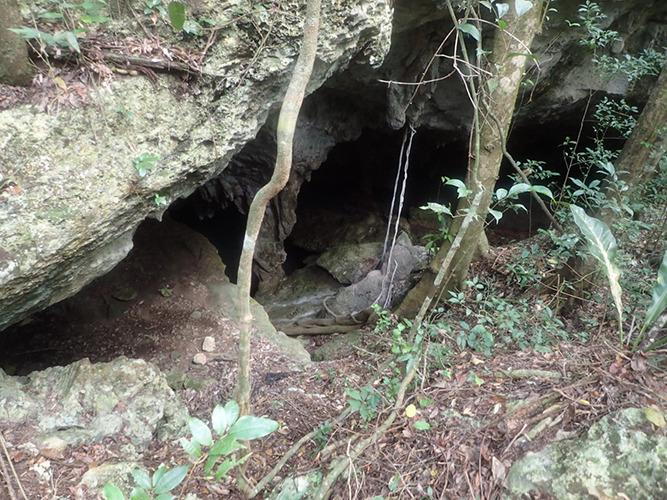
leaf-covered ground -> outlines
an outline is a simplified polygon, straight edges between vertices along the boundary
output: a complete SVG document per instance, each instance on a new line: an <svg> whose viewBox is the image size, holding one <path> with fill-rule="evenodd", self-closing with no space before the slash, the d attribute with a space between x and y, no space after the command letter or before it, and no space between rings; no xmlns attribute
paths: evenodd
<svg viewBox="0 0 667 500"><path fill-rule="evenodd" d="M483 262L476 263L470 274L488 290L503 290L503 301L517 303L522 300L530 306L515 325L530 331L544 326L536 323L536 307L553 307L558 324L551 342L525 345L523 349L492 320L507 315L474 309L479 288L470 287L463 304L454 304L448 312L435 317L431 353L423 362L403 407L414 405L416 412L402 410L389 429L351 464L348 474L334 485L331 498L499 498L504 478L513 462L526 451L538 449L550 442L579 435L607 413L630 406L665 408L664 360L659 353L632 356L618 344L615 328L604 318L607 302L582 302L574 312L551 303L548 295L522 295L506 265L535 243L529 240L495 248ZM157 238L145 238L146 248L138 249L114 271L120 278L110 275L85 290L90 304L99 304L102 312L92 316L60 306L36 315L13 332L22 340L4 344L2 366L20 373L85 357L101 362L123 354L155 361L165 372L175 366L192 379L203 381L175 390L193 415L207 420L214 405L232 399L236 370L234 355L238 331L224 312L206 307L206 275L199 259L185 258L193 252L173 252L178 265L154 269ZM381 424L391 407L400 374L395 365L387 364L393 344L392 327L377 333L369 325L361 346L353 354L338 360L312 364L299 371L271 344L256 338L253 348L253 413L280 421L280 430L254 444L247 476L254 482L263 477L300 438L315 429L321 430L296 451L278 477L317 470L324 473L335 457L348 454L351 441L370 434ZM94 494L79 483L84 473L94 467L123 460L124 437L107 438L100 444L84 445L59 451L44 449L34 456L20 446L30 439L19 425L2 429L11 463L29 499L94 498ZM491 317L485 326L498 341L486 352L457 346L462 321L472 322ZM178 442L155 442L145 454L141 464L151 471L163 463L173 467L187 462ZM216 484L192 478L185 488L203 499L243 498L232 480ZM191 363L207 336L214 336L219 354L203 366ZM120 294L127 273L146 272L145 284L126 296ZM350 389L364 395L363 408L334 423L348 403ZM19 492L17 481L8 469L0 485L3 499L8 497L5 482L10 475L15 492ZM303 338L310 350L328 338ZM597 318L597 326L585 319Z"/></svg>

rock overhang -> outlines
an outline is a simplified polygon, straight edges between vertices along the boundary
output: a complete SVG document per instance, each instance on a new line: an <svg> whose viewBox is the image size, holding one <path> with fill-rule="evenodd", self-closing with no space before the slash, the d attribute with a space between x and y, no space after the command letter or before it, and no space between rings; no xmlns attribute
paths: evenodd
<svg viewBox="0 0 667 500"><path fill-rule="evenodd" d="M160 218L170 201L186 196L209 179L220 173L238 150L254 137L271 112L279 107L296 58L301 37L299 15L291 15L292 24L279 22L281 45L260 50L250 67L245 54L234 55L234 44L225 43L225 34L211 50L194 92L182 92L182 79L169 74L157 74L153 81L139 77L117 77L90 90L88 104L46 115L28 104L0 112L0 164L3 177L20 187L20 193L3 195L0 204L0 330L41 309L70 296L98 276L105 274L130 251L132 235L142 220L149 217ZM352 59L378 65L388 49L392 12L388 1L361 1L351 9L335 4L324 7L318 52L318 63L308 88L311 93L332 75L346 67ZM145 177L140 177L135 166L141 157L152 157ZM305 5L304 1L289 3L294 14ZM228 36L235 37L242 28L236 27Z"/></svg>

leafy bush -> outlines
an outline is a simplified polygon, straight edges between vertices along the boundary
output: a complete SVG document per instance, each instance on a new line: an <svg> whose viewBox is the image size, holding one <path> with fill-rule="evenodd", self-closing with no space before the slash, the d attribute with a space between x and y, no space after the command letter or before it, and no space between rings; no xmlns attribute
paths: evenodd
<svg viewBox="0 0 667 500"><path fill-rule="evenodd" d="M188 423L193 439L181 438L180 443L194 464L179 466L169 470L164 465L160 466L151 477L143 471L133 471L137 485L130 494L130 500L171 500L176 497L170 493L184 480L190 470L203 466L203 475L206 479L219 481L226 477L227 473L248 459L251 454L246 454L238 458L237 452L246 448L242 442L264 437L277 429L280 424L270 419L246 415L239 418L239 405L234 401L230 401L225 406L217 405L211 414L211 427L201 420L191 416ZM125 500L124 496L118 487L109 483L103 491L107 500ZM218 436L214 439L213 432Z"/></svg>

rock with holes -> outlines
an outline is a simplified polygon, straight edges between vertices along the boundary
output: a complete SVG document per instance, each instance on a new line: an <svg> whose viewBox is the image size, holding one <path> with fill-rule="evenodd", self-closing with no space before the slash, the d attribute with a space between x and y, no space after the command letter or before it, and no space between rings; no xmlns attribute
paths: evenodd
<svg viewBox="0 0 667 500"><path fill-rule="evenodd" d="M636 500L652 500L667 497L667 438L664 434L665 417L662 413L650 408L641 409L630 408L606 416L596 423L581 437L552 444L537 452L530 452L512 466L507 478L505 498L509 500L529 498L555 498L562 500L629 498Z"/></svg>
<svg viewBox="0 0 667 500"><path fill-rule="evenodd" d="M144 450L156 434L161 439L180 435L186 430L188 414L186 408L169 387L165 377L153 363L121 357L107 363L92 364L84 359L63 367L53 367L22 377L8 377L0 369L0 425L21 423L27 429L34 429L34 443L43 448L62 448L83 443L99 443L107 436L124 435L138 451Z"/></svg>

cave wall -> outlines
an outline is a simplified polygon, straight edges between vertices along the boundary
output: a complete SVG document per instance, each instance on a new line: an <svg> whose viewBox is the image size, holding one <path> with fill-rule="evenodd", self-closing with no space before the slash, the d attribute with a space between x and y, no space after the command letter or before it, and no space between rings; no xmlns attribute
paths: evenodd
<svg viewBox="0 0 667 500"><path fill-rule="evenodd" d="M286 257L284 244L296 222L298 196L301 186L313 176L326 177L315 197L342 200L352 191L359 199L373 198L372 191L391 191L404 127L409 124L418 130L410 176L409 204L416 206L443 196L439 180L442 175L461 177L465 176L467 143L472 114L469 101L449 58L432 55L453 53L453 37L443 45L443 39L454 28L443 0L395 0L391 47L381 67L373 68L353 60L346 70L329 78L320 89L307 99L300 117L295 144L293 172L287 187L269 206L258 244L254 269L262 291L271 291L283 276L282 265ZM543 30L535 39L532 49L538 57L538 64L528 64L526 78L530 80L519 96L518 109L510 140L517 159L531 158L548 162L551 170L563 167L561 143L567 135L575 136L588 109L604 95L625 97L639 103L645 101L652 82L649 78L632 87L624 76L609 77L596 70L589 50L579 43L586 31L569 24L578 20L579 0L559 0L553 3ZM275 114L220 176L207 182L195 195L196 203L203 202L208 213L231 202L244 214L254 194L269 179L275 159ZM643 1L641 10L632 2L608 0L599 2L605 15L604 27L618 31L621 39L605 52L616 56L626 52L637 55L645 48L660 48L667 44L667 3L659 0ZM514 222L514 228L531 229L531 218ZM328 161L333 147L347 150L348 158L341 154ZM410 84L422 78L431 82L417 88ZM327 172L316 172L325 161ZM493 29L483 31L485 37L493 36ZM342 144L357 141L348 147Z"/></svg>
<svg viewBox="0 0 667 500"><path fill-rule="evenodd" d="M281 1L281 12L231 23L206 46L206 40L179 36L164 20L152 27L140 26L132 18L109 26L107 36L144 38L143 29L153 29L161 44L156 58L184 46L198 55L206 48L206 56L194 78L172 71L150 72L152 78L108 72L107 78L94 85L73 85L62 106L40 107L39 94L61 98L57 85L36 88L36 99L0 111L0 162L3 177L22 189L19 195L3 191L0 206L0 303L0 329L73 294L95 278L106 273L126 255L132 246L132 235L141 221L148 217L159 218L170 203L189 194L225 169L233 156L252 140L270 115L280 106L301 43L304 0ZM310 93L354 60L356 64L379 65L388 49L392 15L388 0L361 0L352 5L324 2L316 63L309 87ZM248 8L244 0L188 3L197 14L223 20L232 8ZM142 152L158 159L145 177L139 177L133 163ZM24 1L23 8L27 25L44 8ZM156 195L164 198L166 205L156 203ZM58 68L66 77L67 67Z"/></svg>
<svg viewBox="0 0 667 500"><path fill-rule="evenodd" d="M306 2L294 0L283 3L290 15L276 17L272 40L257 52L260 37L252 23L237 23L221 34L209 49L199 79L188 82L168 73L157 74L153 84L143 78L114 78L87 95L90 104L48 114L29 104L0 111L1 162L4 175L24 189L20 196L3 196L0 211L0 301L3 310L0 329L74 293L97 276L104 274L128 253L135 228L146 216L159 218L167 206L155 204L155 195L164 196L167 204L196 192L191 201L203 217L231 205L243 215L252 197L271 175L275 156L274 131L277 112L301 40L299 11ZM255 270L263 290L270 290L280 280L285 257L284 242L295 225L299 190L318 170L337 144L358 140L369 129L395 147L398 131L410 123L436 155L446 157L466 143L471 115L467 99L447 57L439 57L424 71L453 25L442 0L357 1L326 4L315 70L296 132L293 171L286 190L270 205L258 245ZM579 1L558 0L542 33L532 46L540 61L526 71L532 82L521 95L514 130L545 127L580 110L591 93L630 97L639 103L645 100L650 83L631 86L622 78L605 78L594 71L591 55L579 45L584 30L570 27L567 20L575 20ZM624 39L609 49L609 54L638 53L641 48L666 46L667 3L660 0L636 2L600 0L609 28L617 30ZM140 151L158 156L159 164L147 177L138 180L131 161ZM393 177L397 162L387 162L372 174ZM210 12L242 2L234 0L221 5L204 3L199 7ZM159 34L174 43L184 43L162 26ZM418 82L422 76L431 82L418 88L402 84ZM451 40L440 47L440 54L452 52ZM434 162L423 161L422 169L434 169ZM134 116L117 112L122 107Z"/></svg>

